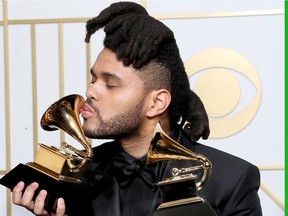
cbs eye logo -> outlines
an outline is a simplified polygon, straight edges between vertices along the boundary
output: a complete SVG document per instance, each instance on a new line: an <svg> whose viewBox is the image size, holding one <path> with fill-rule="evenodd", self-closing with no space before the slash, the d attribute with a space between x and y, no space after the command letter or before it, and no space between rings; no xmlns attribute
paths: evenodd
<svg viewBox="0 0 288 216"><path fill-rule="evenodd" d="M203 102L209 117L210 129L211 131L210 138L221 138L230 136L239 132L249 124L257 113L261 100L261 83L257 71L249 60L245 57L237 52L230 49L218 48L211 48L197 53L185 62L185 67L190 81L191 87L195 93L197 93Z"/></svg>

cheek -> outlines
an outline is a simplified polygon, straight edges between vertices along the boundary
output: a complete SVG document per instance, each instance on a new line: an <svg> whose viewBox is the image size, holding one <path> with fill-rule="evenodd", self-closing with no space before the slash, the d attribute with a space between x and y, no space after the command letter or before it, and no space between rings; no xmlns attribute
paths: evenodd
<svg viewBox="0 0 288 216"><path fill-rule="evenodd" d="M120 92L120 91L116 94L106 98L105 101L105 107L112 112L118 112L122 110L123 111L129 109L133 107L137 104L142 100L143 100L143 95L140 89L131 88L127 90Z"/></svg>
<svg viewBox="0 0 288 216"><path fill-rule="evenodd" d="M120 113L122 113L134 107L141 101L144 99L143 88L139 87L133 83L128 87L124 88L119 88L112 91L114 92L106 92L106 94L103 94L101 100L97 102L97 106L100 112L100 115L103 120L106 120Z"/></svg>

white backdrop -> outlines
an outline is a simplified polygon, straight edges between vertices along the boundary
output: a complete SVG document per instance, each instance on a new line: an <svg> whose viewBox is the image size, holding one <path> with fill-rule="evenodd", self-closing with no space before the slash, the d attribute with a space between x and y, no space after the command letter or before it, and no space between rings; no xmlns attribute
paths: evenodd
<svg viewBox="0 0 288 216"><path fill-rule="evenodd" d="M262 96L256 113L248 124L236 133L223 137L212 138L202 143L225 151L245 159L258 166L261 171L261 180L263 187L259 190L264 216L283 216L285 211L281 208L284 202L284 54L284 28L283 1L277 0L264 1L232 0L223 1L165 0L141 2L147 9L150 14L160 19L174 31L184 63L197 58L200 53L212 49L231 50L240 55L252 64L261 83L261 89L257 89L248 77L243 76L244 72L232 68L228 68L231 73L238 80L240 92L240 99L231 113L223 118L231 118L245 108L258 92ZM70 18L88 18L96 16L105 7L109 5L114 1L70 1L66 0L42 1L11 1L7 0L7 9L2 1L0 5L0 157L0 170L3 174L6 169L6 163L11 161L11 169L18 164L33 161L33 100L33 87L31 39L31 20ZM50 23L35 24L36 47L37 97L37 123L40 119L42 114L48 106L59 98L59 46L58 23ZM86 84L86 52L84 40L85 34L85 21L63 23L63 69L64 75L63 84L64 96L73 93L85 94ZM59 132L50 133L43 130L37 125L38 141L51 145L59 144ZM93 63L102 45L102 32L92 36L91 49L91 62ZM6 189L0 186L0 215L7 215L6 194ZM199 78L205 73L212 69L207 66L190 77L191 89L195 86ZM31 215L25 209L12 205L12 215ZM8 49L4 49L5 33L5 19L8 19ZM93 145L97 145L103 141L93 141ZM5 67L5 59L9 61L9 65ZM6 153L11 151L11 160ZM24 24L19 24L18 20L24 20ZM75 142L67 136L68 142Z"/></svg>

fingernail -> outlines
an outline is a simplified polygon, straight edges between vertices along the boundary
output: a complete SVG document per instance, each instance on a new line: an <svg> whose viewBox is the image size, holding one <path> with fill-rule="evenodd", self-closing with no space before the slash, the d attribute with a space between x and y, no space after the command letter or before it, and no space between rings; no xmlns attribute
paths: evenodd
<svg viewBox="0 0 288 216"><path fill-rule="evenodd" d="M45 196L47 193L45 190L41 190L40 193L41 196Z"/></svg>
<svg viewBox="0 0 288 216"><path fill-rule="evenodd" d="M61 204L65 203L64 202L63 198L59 198L59 203Z"/></svg>
<svg viewBox="0 0 288 216"><path fill-rule="evenodd" d="M38 187L38 183L36 182L34 182L32 183L31 184Z"/></svg>
<svg viewBox="0 0 288 216"><path fill-rule="evenodd" d="M20 181L17 185L17 187L21 187L24 186L24 182L22 181Z"/></svg>

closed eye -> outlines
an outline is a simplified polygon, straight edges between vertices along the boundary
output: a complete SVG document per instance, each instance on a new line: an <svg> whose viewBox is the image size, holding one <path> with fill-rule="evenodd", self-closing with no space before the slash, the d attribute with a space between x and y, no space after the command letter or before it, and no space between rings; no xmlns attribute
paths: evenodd
<svg viewBox="0 0 288 216"><path fill-rule="evenodd" d="M103 75L106 83L107 88L114 88L119 86L119 82L121 81L120 77L119 77L116 75L112 73L106 72L105 72L101 75Z"/></svg>
<svg viewBox="0 0 288 216"><path fill-rule="evenodd" d="M118 84L112 83L107 82L106 87L109 88L113 88L118 87Z"/></svg>

